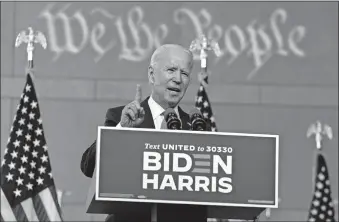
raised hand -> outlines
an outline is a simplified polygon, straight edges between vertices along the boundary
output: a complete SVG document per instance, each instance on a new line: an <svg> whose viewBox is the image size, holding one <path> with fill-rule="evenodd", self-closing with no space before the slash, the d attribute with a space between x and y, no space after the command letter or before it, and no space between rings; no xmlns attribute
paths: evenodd
<svg viewBox="0 0 339 222"><path fill-rule="evenodd" d="M123 127L138 127L144 120L145 113L144 109L140 105L142 97L142 94L140 85L138 83L136 91L135 100L130 103L123 108L121 116L120 125Z"/></svg>

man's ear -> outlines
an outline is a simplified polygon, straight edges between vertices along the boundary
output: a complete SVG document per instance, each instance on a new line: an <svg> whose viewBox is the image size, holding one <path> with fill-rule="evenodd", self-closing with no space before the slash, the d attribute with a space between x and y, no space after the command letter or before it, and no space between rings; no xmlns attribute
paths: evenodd
<svg viewBox="0 0 339 222"><path fill-rule="evenodd" d="M148 69L148 74L149 82L152 84L154 84L154 80L155 82L154 77L154 68L150 65Z"/></svg>

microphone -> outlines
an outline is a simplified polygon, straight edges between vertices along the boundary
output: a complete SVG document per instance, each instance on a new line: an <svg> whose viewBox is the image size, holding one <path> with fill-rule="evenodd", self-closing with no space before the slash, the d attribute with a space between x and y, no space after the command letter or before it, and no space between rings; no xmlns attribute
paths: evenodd
<svg viewBox="0 0 339 222"><path fill-rule="evenodd" d="M165 111L164 116L164 118L167 123L167 128L170 129L181 130L182 126L182 124L180 120L174 110L175 109L169 108Z"/></svg>
<svg viewBox="0 0 339 222"><path fill-rule="evenodd" d="M206 131L206 122L203 117L200 111L196 108L195 108L191 110L189 114L190 118L191 126L191 130L196 131Z"/></svg>

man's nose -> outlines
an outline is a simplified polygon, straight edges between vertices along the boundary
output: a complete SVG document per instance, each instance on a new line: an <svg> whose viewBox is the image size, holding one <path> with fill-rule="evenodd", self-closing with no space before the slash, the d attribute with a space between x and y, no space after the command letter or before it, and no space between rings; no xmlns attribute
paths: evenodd
<svg viewBox="0 0 339 222"><path fill-rule="evenodd" d="M174 74L172 80L178 84L180 84L182 82L182 78L179 70L177 70Z"/></svg>

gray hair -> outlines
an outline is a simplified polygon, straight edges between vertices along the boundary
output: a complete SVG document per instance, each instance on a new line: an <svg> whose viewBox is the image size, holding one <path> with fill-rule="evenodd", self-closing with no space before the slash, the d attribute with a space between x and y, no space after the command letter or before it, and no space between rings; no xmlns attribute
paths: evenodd
<svg viewBox="0 0 339 222"><path fill-rule="evenodd" d="M157 48L153 53L151 57L150 64L151 67L156 66L159 56L160 55L166 50L170 49L171 48L181 48L188 54L191 59L191 68L193 65L193 56L192 52L188 49L180 45L176 44L164 44Z"/></svg>

